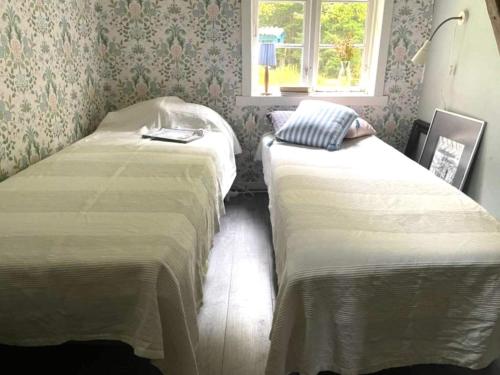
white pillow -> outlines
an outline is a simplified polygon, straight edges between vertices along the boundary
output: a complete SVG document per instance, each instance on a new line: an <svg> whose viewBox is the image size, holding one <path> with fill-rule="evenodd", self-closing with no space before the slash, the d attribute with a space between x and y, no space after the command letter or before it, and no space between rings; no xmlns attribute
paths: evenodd
<svg viewBox="0 0 500 375"><path fill-rule="evenodd" d="M205 106L192 103L169 103L165 107L166 116L169 124L167 127L175 128L204 129L212 131L216 131L224 133L231 142L234 154L240 154L242 151L238 140L231 126L215 111Z"/></svg>
<svg viewBox="0 0 500 375"><path fill-rule="evenodd" d="M133 131L137 131L143 128L151 129L152 128L169 127L169 123L165 110L168 105L172 103L184 103L183 99L173 96L168 97L162 97L138 103L115 112L110 112L104 119L99 126L99 130Z"/></svg>
<svg viewBox="0 0 500 375"><path fill-rule="evenodd" d="M232 128L218 113L207 107L197 104L187 103L176 96L158 98L138 103L115 112L110 112L101 123L98 130L109 131L139 132L144 133L151 129L158 128L180 128L201 129L222 132L231 144L234 154L238 154L242 152L239 142Z"/></svg>

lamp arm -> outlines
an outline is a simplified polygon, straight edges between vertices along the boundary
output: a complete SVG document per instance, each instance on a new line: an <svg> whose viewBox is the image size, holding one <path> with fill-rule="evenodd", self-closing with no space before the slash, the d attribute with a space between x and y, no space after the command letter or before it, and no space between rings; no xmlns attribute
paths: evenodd
<svg viewBox="0 0 500 375"><path fill-rule="evenodd" d="M436 29L432 34L429 40L430 41L432 41L433 38L441 27L445 25L448 22L454 20L461 20L465 18L462 16L454 16L456 17L451 17L446 19L442 22L440 23Z"/></svg>

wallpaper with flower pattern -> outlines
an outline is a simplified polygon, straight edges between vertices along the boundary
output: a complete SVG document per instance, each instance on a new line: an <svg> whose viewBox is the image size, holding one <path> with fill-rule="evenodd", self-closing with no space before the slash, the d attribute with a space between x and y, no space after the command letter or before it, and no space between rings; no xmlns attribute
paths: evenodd
<svg viewBox="0 0 500 375"><path fill-rule="evenodd" d="M0 0L0 180L57 151L93 131L104 115L104 104L101 80L104 60L97 54L99 21L97 0Z"/></svg>
<svg viewBox="0 0 500 375"><path fill-rule="evenodd" d="M101 52L106 59L105 89L108 94L108 108L120 108L144 99L161 95L176 95L186 100L203 104L211 107L223 115L233 127L242 144L244 152L238 159L238 173L237 188L263 188L261 165L254 161L254 154L261 135L271 130L265 115L272 107L236 107L235 96L241 94L242 79L241 34L241 0L102 0L105 27L101 36ZM355 109L376 127L381 138L399 149L404 148L413 121L416 117L421 86L420 82L421 70L409 61L429 34L431 26L434 0L395 0L389 58L386 73L385 94L390 97L387 107L364 107Z"/></svg>
<svg viewBox="0 0 500 375"><path fill-rule="evenodd" d="M238 158L238 177L236 187L244 189L263 188L261 165L253 159L261 135L271 130L264 114L277 107L236 106L235 96L241 95L242 78L241 35L241 0L45 0L0 0L0 66L6 73L1 77L0 108L0 174L5 176L54 151L91 131L102 117L103 109L114 110L156 96L176 95L186 100L209 106L223 115L233 127L245 151ZM434 0L394 0L394 8L389 57L385 77L385 93L390 98L386 107L361 107L355 109L376 127L381 138L399 149L404 148L412 122L416 118L420 91L421 69L410 62L411 57L430 34Z"/></svg>

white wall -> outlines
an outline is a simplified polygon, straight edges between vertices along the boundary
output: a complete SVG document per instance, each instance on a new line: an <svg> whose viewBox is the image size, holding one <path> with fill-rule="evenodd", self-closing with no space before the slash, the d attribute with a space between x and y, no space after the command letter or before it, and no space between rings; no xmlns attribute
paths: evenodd
<svg viewBox="0 0 500 375"><path fill-rule="evenodd" d="M419 109L419 118L430 121L436 107L445 109L487 121L487 126L476 163L472 172L469 186L466 192L499 219L500 217L500 57L484 0L435 0L433 31L437 24L446 18L457 15L463 9L469 9L469 21L463 26L457 26L453 23L446 25L438 32L432 44L425 73L424 87ZM455 76L449 74L451 64L456 66Z"/></svg>

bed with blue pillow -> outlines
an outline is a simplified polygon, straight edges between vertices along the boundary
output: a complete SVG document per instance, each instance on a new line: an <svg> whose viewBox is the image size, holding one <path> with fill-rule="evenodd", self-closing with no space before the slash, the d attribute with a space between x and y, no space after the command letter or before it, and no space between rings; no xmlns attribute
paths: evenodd
<svg viewBox="0 0 500 375"><path fill-rule="evenodd" d="M312 146L314 135L305 136L314 128L304 116L296 115L294 123L303 126L302 132L297 127L286 130L291 115L273 137L269 135L262 148L263 167L270 198L270 208L279 291L276 303L266 375L291 373L314 374L324 371L346 374L372 373L387 368L429 363L448 364L477 369L486 367L500 355L500 223L474 201L373 135L354 139L343 139L339 147L337 135L345 133L345 124L335 131L321 131L326 138ZM305 139L308 145L298 145ZM324 126L326 120L315 126Z"/></svg>

